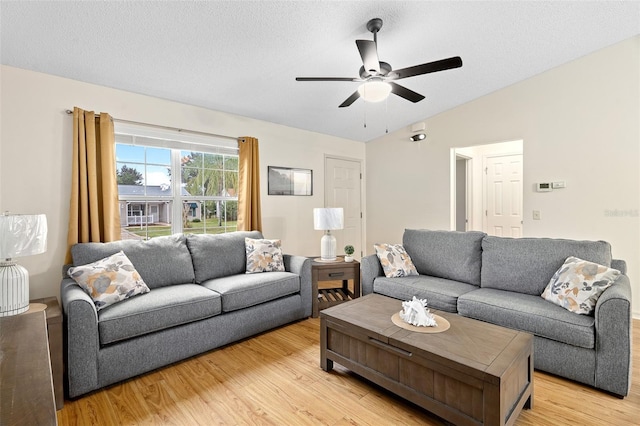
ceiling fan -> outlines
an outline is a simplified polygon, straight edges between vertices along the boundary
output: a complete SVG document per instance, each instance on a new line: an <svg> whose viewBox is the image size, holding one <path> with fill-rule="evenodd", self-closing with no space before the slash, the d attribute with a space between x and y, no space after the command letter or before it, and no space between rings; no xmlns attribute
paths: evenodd
<svg viewBox="0 0 640 426"><path fill-rule="evenodd" d="M373 18L366 24L367 30L373 33L373 40L356 40L356 44L363 62L359 72L359 78L339 77L297 77L295 81L347 81L364 83L338 107L340 108L349 106L360 97L369 102L381 101L387 98L389 94L393 93L414 103L424 100L424 96L394 82L398 80L419 75L462 67L462 61L460 57L453 57L396 70L393 70L389 63L379 61L377 50L377 34L382 27L383 21L379 18Z"/></svg>

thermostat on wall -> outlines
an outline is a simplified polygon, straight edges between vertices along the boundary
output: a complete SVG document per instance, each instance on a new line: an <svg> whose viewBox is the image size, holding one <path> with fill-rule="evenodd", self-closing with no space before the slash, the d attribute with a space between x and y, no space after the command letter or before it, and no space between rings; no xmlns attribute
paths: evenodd
<svg viewBox="0 0 640 426"><path fill-rule="evenodd" d="M549 182L545 183L536 183L536 188L537 192L548 192L552 191L552 187L551 183L547 183Z"/></svg>

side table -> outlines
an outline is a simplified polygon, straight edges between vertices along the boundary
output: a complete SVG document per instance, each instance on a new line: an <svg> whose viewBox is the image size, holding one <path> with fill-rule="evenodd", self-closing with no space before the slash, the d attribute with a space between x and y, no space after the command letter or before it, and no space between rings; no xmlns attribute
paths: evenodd
<svg viewBox="0 0 640 426"><path fill-rule="evenodd" d="M50 357L53 382L55 396L56 410L60 410L63 406L64 402L64 390L63 386L64 380L63 347L63 324L62 311L59 305L56 297L47 297L45 298L30 300L31 303L41 303L47 306L45 311L47 327Z"/></svg>
<svg viewBox="0 0 640 426"><path fill-rule="evenodd" d="M341 258L335 262L321 262L315 259L319 258L312 258L312 317L317 318L320 310L360 297L360 264L358 261L346 262ZM341 287L319 288L319 282L326 281L342 281ZM349 280L353 280L353 292L349 288Z"/></svg>

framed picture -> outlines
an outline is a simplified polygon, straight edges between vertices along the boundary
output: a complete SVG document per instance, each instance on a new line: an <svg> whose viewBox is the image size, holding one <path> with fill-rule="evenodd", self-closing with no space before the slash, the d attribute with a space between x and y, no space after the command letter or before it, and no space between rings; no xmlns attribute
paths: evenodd
<svg viewBox="0 0 640 426"><path fill-rule="evenodd" d="M289 168L273 166L268 166L268 195L284 195L307 196L313 195L313 179L312 170L308 169Z"/></svg>

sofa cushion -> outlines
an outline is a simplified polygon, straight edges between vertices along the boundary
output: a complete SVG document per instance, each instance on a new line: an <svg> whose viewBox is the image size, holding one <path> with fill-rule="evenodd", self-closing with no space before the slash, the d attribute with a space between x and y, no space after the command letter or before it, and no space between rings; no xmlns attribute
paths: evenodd
<svg viewBox="0 0 640 426"><path fill-rule="evenodd" d="M402 246L403 245L395 244L378 243L373 245L385 275L388 278L401 277L415 275L419 275L410 257Z"/></svg>
<svg viewBox="0 0 640 426"><path fill-rule="evenodd" d="M543 238L513 238L486 236L482 242L482 258L481 287L512 291L527 294L539 296L543 291L555 273L569 256L573 256L609 267L611 263L611 248L609 243L602 241L584 241Z"/></svg>
<svg viewBox="0 0 640 426"><path fill-rule="evenodd" d="M374 292L405 301L412 300L413 295L420 299L427 299L427 307L453 313L457 312L457 301L460 296L470 291L478 289L477 286L447 279L422 275L396 278L379 277L374 280L373 287Z"/></svg>
<svg viewBox="0 0 640 426"><path fill-rule="evenodd" d="M195 278L191 256L187 248L185 235L180 234L158 237L146 241L140 240L125 240L106 243L80 243L72 246L71 252L74 265L84 265L105 258L122 250L130 260L144 281L150 289L176 284L193 283Z"/></svg>
<svg viewBox="0 0 640 426"><path fill-rule="evenodd" d="M595 348L595 320L593 316L577 315L558 306L547 302L538 295L531 295L487 288L482 288L462 295L458 299L458 313L464 316L531 333L538 336L575 346L590 349Z"/></svg>
<svg viewBox="0 0 640 426"><path fill-rule="evenodd" d="M98 312L98 323L100 343L104 345L154 332L221 314L221 295L196 284L181 284L155 289L145 295L130 299Z"/></svg>
<svg viewBox="0 0 640 426"><path fill-rule="evenodd" d="M214 279L203 282L202 286L221 294L222 298L222 308L223 312L228 312L256 305L288 295L300 292L300 277L295 274L287 272L269 272L260 274L245 274L219 278Z"/></svg>
<svg viewBox="0 0 640 426"><path fill-rule="evenodd" d="M119 252L101 260L85 265L71 267L68 271L69 276L91 297L98 311L108 306L140 294L148 293L149 289L130 261L123 252Z"/></svg>
<svg viewBox="0 0 640 426"><path fill-rule="evenodd" d="M481 246L484 233L475 231L466 232L421 230L406 229L403 236L403 246L411 257L419 274L445 278L475 285L480 285L481 269Z"/></svg>
<svg viewBox="0 0 640 426"><path fill-rule="evenodd" d="M574 257L569 257L561 267L554 275L545 289L541 296L546 300L577 314L589 314L594 310L599 297L620 275L620 271Z"/></svg>
<svg viewBox="0 0 640 426"><path fill-rule="evenodd" d="M208 280L216 278L245 273L246 265L245 238L250 238L259 239L263 238L262 234L258 231L238 231L224 234L191 234L187 236L187 245L192 257L196 283L202 283Z"/></svg>
<svg viewBox="0 0 640 426"><path fill-rule="evenodd" d="M250 238L245 238L246 264L246 273L278 272L284 272L285 270L281 245L281 240L256 239Z"/></svg>

